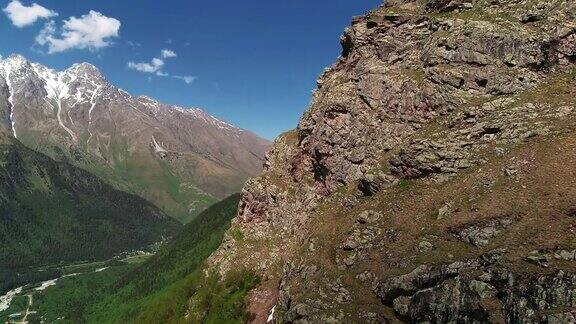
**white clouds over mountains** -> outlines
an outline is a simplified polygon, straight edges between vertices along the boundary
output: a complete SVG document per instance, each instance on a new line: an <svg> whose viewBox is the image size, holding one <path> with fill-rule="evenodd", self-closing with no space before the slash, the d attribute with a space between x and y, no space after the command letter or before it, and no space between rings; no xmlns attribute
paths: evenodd
<svg viewBox="0 0 576 324"><path fill-rule="evenodd" d="M9 3L3 10L16 28L17 27L20 28L34 24L37 20L41 19L45 19L52 18L58 16L56 12L48 9L35 3L30 6L24 6L20 1L14 0Z"/></svg>
<svg viewBox="0 0 576 324"><path fill-rule="evenodd" d="M54 18L60 16L57 12L36 3L26 4L29 0L11 0L2 10L15 27L22 28L34 25L38 21L45 20L44 25L35 38L33 48L49 54L59 53L75 49L82 50L96 51L111 45L113 40L119 37L119 32L122 24L118 19L106 16L97 11L91 10L86 14L79 17L74 16L58 21ZM127 66L131 69L144 73L152 74L161 77L167 77L184 81L186 84L190 84L197 78L192 76L171 74L164 71L166 60L177 58L177 54L172 49L162 49L157 57L152 58L149 62L128 62ZM130 41L126 43L133 48L141 47L141 44ZM169 39L167 43L171 44L173 40Z"/></svg>
<svg viewBox="0 0 576 324"><path fill-rule="evenodd" d="M40 46L45 48L49 54L57 53L73 49L86 49L94 51L110 45L111 39L119 36L119 30L121 25L120 21L114 18L108 17L98 12L92 10L88 13L78 18L73 16L63 21L62 27L57 27L55 20L48 21L35 39L35 43ZM26 6L17 0L13 0L3 10L14 25L19 28L29 26L41 19L49 19L58 16L58 13L35 3L30 6Z"/></svg>
<svg viewBox="0 0 576 324"><path fill-rule="evenodd" d="M165 64L165 60L171 58L177 57L177 54L173 51L169 49L162 49L159 57L154 58L149 62L138 62L138 63L131 61L127 64L128 68L141 72L154 74L158 76L165 77L169 77L181 80L190 85L197 77L189 76L173 75L165 72L162 70Z"/></svg>
<svg viewBox="0 0 576 324"><path fill-rule="evenodd" d="M65 21L61 29L57 30L53 21L47 23L40 33L36 38L36 43L42 46L48 46L48 53L56 53L65 51L71 49L83 49L96 50L110 45L110 39L118 37L121 24L119 20L105 16L98 12L91 10L88 14L84 15L79 18L75 17L71 17Z"/></svg>
<svg viewBox="0 0 576 324"><path fill-rule="evenodd" d="M160 71L164 65L165 64L163 59L157 58L153 58L150 63L145 62L141 62L137 63L133 62L132 61L128 62L128 67L135 70L146 73L161 73L161 71Z"/></svg>

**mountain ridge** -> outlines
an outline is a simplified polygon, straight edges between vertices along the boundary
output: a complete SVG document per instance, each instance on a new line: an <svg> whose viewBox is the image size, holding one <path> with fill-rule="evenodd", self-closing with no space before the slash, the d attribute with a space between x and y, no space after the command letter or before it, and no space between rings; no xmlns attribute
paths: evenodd
<svg viewBox="0 0 576 324"><path fill-rule="evenodd" d="M158 205L172 215L186 222L215 201L239 190L245 180L260 171L269 142L252 133L215 118L199 108L188 108L165 104L146 96L133 97L127 92L110 84L105 77L95 66L88 63L78 63L62 71L57 71L27 60L22 55L13 55L0 62L0 127L11 133L26 145L57 159L65 159L101 177L120 189L136 193Z"/></svg>
<svg viewBox="0 0 576 324"><path fill-rule="evenodd" d="M42 78L46 85L45 89L48 93L49 99L67 98L71 96L67 91L68 83L61 81L68 76L69 83L73 83L75 79L70 80L72 74L76 79L79 73L97 80L100 86L108 86L113 87L107 80L103 74L96 66L91 63L86 62L74 63L69 67L61 71L56 70L37 63L31 62L21 54L12 54L4 59L0 59L0 66L2 66L4 80L7 72L9 75L12 71L20 69L26 65L31 65L35 73ZM159 106L169 107L183 113L189 112L196 117L212 121L223 128L245 132L251 132L247 130L236 127L209 114L200 108L196 107L184 107L176 105L164 104L153 98L147 95L143 95L133 96L123 89L115 87L117 91L122 93L135 99L147 102L149 106L154 107L156 111ZM74 96L84 97L83 93L79 91ZM98 91L91 91L93 93Z"/></svg>

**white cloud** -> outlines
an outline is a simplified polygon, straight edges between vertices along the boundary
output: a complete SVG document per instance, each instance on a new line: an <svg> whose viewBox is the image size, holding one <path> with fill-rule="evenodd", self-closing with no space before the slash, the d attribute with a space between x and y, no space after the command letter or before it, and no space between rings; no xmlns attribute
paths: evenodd
<svg viewBox="0 0 576 324"><path fill-rule="evenodd" d="M79 18L71 17L67 20L65 20L60 32L56 29L55 23L52 21L48 22L36 38L36 43L42 46L47 46L49 54L61 52L72 49L88 49L94 51L110 45L110 38L115 38L119 36L119 30L121 25L120 21L114 18L107 17L98 12L91 10L88 14L84 15Z"/></svg>
<svg viewBox="0 0 576 324"><path fill-rule="evenodd" d="M164 61L160 59L154 58L151 63L142 62L138 63L132 62L128 62L128 67L135 70L146 73L156 73L160 71L160 70L164 65Z"/></svg>
<svg viewBox="0 0 576 324"><path fill-rule="evenodd" d="M190 84L197 78L193 76L188 76L172 75L167 73L162 70L165 64L165 60L171 58L177 57L177 54L173 51L169 49L162 49L159 57L154 58L149 62L135 62L131 61L127 63L128 68L141 72L146 73L154 74L161 77L169 77L184 81L186 84ZM150 80L150 76L148 79Z"/></svg>
<svg viewBox="0 0 576 324"><path fill-rule="evenodd" d="M20 28L34 24L37 20L42 19L46 19L58 16L58 13L54 11L48 9L35 3L30 6L24 6L21 2L17 0L12 0L3 10L11 21L14 26Z"/></svg>
<svg viewBox="0 0 576 324"><path fill-rule="evenodd" d="M45 24L45 25L38 35L37 35L35 39L35 43L40 45L43 46L47 44L48 44L48 38L49 40L52 36L52 35L56 33L56 25L54 21L50 21Z"/></svg>
<svg viewBox="0 0 576 324"><path fill-rule="evenodd" d="M164 61L161 59L157 58L153 58L152 61L152 65L155 66L160 67L160 68L164 65Z"/></svg>
<svg viewBox="0 0 576 324"><path fill-rule="evenodd" d="M191 76L180 76L174 75L173 78L179 79L183 81L187 84L191 84L193 82L197 79L197 77Z"/></svg>
<svg viewBox="0 0 576 324"><path fill-rule="evenodd" d="M171 50L167 49L163 49L161 52L161 57L164 58L172 58L177 56L175 52Z"/></svg>
<svg viewBox="0 0 576 324"><path fill-rule="evenodd" d="M161 77L163 73L161 70L165 64L164 59L168 57L164 56L164 51L168 51L170 50L162 50L161 55L162 58L154 58L149 62L141 62L137 63L132 61L128 62L128 67L135 70L146 73L155 73ZM170 51L171 53L175 52Z"/></svg>
<svg viewBox="0 0 576 324"><path fill-rule="evenodd" d="M142 46L142 44L137 42L131 41L127 41L127 44L131 47L135 47L133 48L140 47Z"/></svg>

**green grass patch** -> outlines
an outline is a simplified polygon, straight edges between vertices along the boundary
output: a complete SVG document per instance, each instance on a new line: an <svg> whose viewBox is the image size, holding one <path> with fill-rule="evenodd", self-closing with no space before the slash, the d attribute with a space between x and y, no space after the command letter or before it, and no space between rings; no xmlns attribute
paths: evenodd
<svg viewBox="0 0 576 324"><path fill-rule="evenodd" d="M236 228L234 228L231 233L232 237L237 241L241 241L244 240L244 234L240 229Z"/></svg>
<svg viewBox="0 0 576 324"><path fill-rule="evenodd" d="M396 187L400 190L405 190L409 189L411 185L411 181L404 179L402 179L397 182Z"/></svg>

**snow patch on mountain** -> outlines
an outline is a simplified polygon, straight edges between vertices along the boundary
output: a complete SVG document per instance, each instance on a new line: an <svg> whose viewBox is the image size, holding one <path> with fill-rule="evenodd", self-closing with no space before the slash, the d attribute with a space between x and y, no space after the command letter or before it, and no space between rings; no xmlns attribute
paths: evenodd
<svg viewBox="0 0 576 324"><path fill-rule="evenodd" d="M16 136L14 107L18 107L19 103L14 101L14 92L19 90L26 80L39 80L45 93L46 108L51 109L56 115L58 124L76 143L79 123L75 123L73 116L79 116L83 114L75 113L73 109L87 109L87 120L85 124L89 135L88 144L93 136L92 126L94 111L101 105L105 105L110 101L121 101L123 107L134 109L156 119L161 120L166 116L172 115L179 118L192 118L204 123L208 126L222 131L226 136L237 137L244 131L207 113L201 109L184 107L164 104L148 96L134 97L124 90L110 85L98 69L89 63L83 63L75 64L63 71L57 71L36 63L30 63L23 57L19 55L13 55L0 61L0 74L6 79L10 92L9 100L11 107L10 117L14 136Z"/></svg>
<svg viewBox="0 0 576 324"><path fill-rule="evenodd" d="M61 117L63 101L71 96L69 94L70 90L70 86L76 79L78 77L72 74L69 75L64 72L59 72L43 67L38 64L32 64L33 67L36 73L44 82L44 88L47 94L46 101L54 110L57 110L57 119L60 126L62 128L70 135L74 142L76 142L77 138L74 132L65 125Z"/></svg>
<svg viewBox="0 0 576 324"><path fill-rule="evenodd" d="M3 61L0 61L0 74L5 80L9 93L8 101L10 106L10 111L9 115L11 126L12 131L15 138L17 138L17 135L15 127L14 110L15 110L14 99L14 89L12 81L12 71L16 71L23 64L22 57L9 57L13 59L11 61L7 59Z"/></svg>
<svg viewBox="0 0 576 324"><path fill-rule="evenodd" d="M11 70L9 68L6 72L6 83L8 88L9 94L8 100L10 107L10 119L11 127L14 137L17 138L17 135L15 127L14 110L15 110L14 99L14 89L10 80L10 74Z"/></svg>
<svg viewBox="0 0 576 324"><path fill-rule="evenodd" d="M87 142L89 146L90 141L93 136L92 131L91 133L92 119L92 113L97 103L97 97L99 94L99 90L101 89L102 85L97 84L93 82L91 82L95 87L91 94L90 101L90 107L88 115L88 122L89 122L88 126L89 138Z"/></svg>
<svg viewBox="0 0 576 324"><path fill-rule="evenodd" d="M152 137L154 148L156 153L166 153L167 151L163 147L159 145L154 136Z"/></svg>

